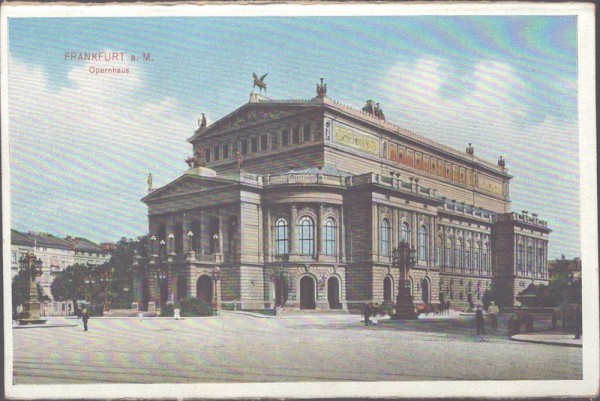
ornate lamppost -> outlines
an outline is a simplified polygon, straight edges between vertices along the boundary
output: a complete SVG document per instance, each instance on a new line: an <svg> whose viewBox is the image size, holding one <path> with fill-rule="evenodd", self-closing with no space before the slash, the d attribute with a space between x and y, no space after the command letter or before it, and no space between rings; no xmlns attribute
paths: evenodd
<svg viewBox="0 0 600 401"><path fill-rule="evenodd" d="M395 314L391 316L391 320L399 320L416 319L417 315L414 310L413 300L409 286L409 270L416 265L416 250L404 241L400 241L397 248L394 248L393 253L393 266L399 268L398 291L395 308Z"/></svg>
<svg viewBox="0 0 600 401"><path fill-rule="evenodd" d="M214 252L215 254L220 252L219 245L219 235L215 233L212 238L213 239L214 247L213 245Z"/></svg>
<svg viewBox="0 0 600 401"><path fill-rule="evenodd" d="M213 305L217 314L220 309L220 298L218 295L218 283L220 280L221 273L220 269L217 265L212 271L212 275L214 288L213 295Z"/></svg>
<svg viewBox="0 0 600 401"><path fill-rule="evenodd" d="M157 281L158 293L159 305L162 309L163 302L167 300L162 300L162 285L163 281L167 279L167 275L165 271L159 267L157 270Z"/></svg>
<svg viewBox="0 0 600 401"><path fill-rule="evenodd" d="M112 280L111 275L114 271L114 269L106 269L108 270L101 275L100 280L104 285L105 286L104 303L104 313L108 315L110 311L109 291L109 285Z"/></svg>
<svg viewBox="0 0 600 401"><path fill-rule="evenodd" d="M21 316L18 320L19 324L39 324L47 322L45 318L41 317L39 297L38 295L36 277L42 275L42 260L36 257L33 252L28 252L19 259L20 267L27 272L29 288L29 295L23 306L23 310Z"/></svg>
<svg viewBox="0 0 600 401"><path fill-rule="evenodd" d="M92 313L93 299L93 286L96 282L92 274L93 273L93 269L92 265L88 264L87 267L87 272L88 276L86 277L84 281L86 285L89 285L89 311L90 315Z"/></svg>

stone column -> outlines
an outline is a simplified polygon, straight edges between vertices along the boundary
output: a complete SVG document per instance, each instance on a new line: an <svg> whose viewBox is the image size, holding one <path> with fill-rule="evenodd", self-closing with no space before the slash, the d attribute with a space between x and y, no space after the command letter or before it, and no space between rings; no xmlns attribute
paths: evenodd
<svg viewBox="0 0 600 401"><path fill-rule="evenodd" d="M323 240L324 242L323 235L324 224L323 217L323 204L319 202L318 206L317 219L315 230L316 246L316 255L317 261L323 253Z"/></svg>
<svg viewBox="0 0 600 401"><path fill-rule="evenodd" d="M264 255L264 231L263 229L264 225L262 224L263 220L263 212L261 204L256 204L258 216L257 215L258 233L258 253L257 257L259 263L264 263L265 260Z"/></svg>
<svg viewBox="0 0 600 401"><path fill-rule="evenodd" d="M265 242L263 247L264 257L265 262L271 260L271 251L273 248L272 236L271 217L271 212L270 207L264 206L265 211L263 214L264 218L263 219L264 234Z"/></svg>
<svg viewBox="0 0 600 401"><path fill-rule="evenodd" d="M372 255L371 260L375 259L376 254L377 255L376 259L379 260L379 241L380 233L379 210L379 206L377 203L373 203L372 206Z"/></svg>
<svg viewBox="0 0 600 401"><path fill-rule="evenodd" d="M340 252L340 256L339 260L342 262L345 262L346 244L345 237L346 231L346 227L344 219L344 205L343 203L340 207L339 229L337 235L339 235L340 241Z"/></svg>
<svg viewBox="0 0 600 401"><path fill-rule="evenodd" d="M296 218L297 220L297 207L295 203L291 203L290 224L290 231L289 254L291 255L296 253L297 241Z"/></svg>

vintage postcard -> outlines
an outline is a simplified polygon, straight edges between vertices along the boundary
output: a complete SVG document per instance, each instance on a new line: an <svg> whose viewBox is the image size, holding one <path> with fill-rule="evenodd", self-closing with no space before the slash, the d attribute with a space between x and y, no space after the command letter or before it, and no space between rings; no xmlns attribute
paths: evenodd
<svg viewBox="0 0 600 401"><path fill-rule="evenodd" d="M1 25L2 153L5 392L9 398L66 398L441 397L593 396L598 394L598 282L594 48L594 8L584 3L437 3L419 4L314 3L303 4L69 5L3 4Z"/></svg>

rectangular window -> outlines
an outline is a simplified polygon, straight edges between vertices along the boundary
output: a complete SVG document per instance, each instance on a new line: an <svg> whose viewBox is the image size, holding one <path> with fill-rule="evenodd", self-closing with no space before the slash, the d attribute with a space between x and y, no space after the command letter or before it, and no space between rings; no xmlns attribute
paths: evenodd
<svg viewBox="0 0 600 401"><path fill-rule="evenodd" d="M220 146L219 145L215 145L213 149L214 159L214 161L218 161L219 159L220 154L219 150Z"/></svg>
<svg viewBox="0 0 600 401"><path fill-rule="evenodd" d="M16 258L16 253L12 253L11 256L11 261L14 263L16 263L17 259Z"/></svg>
<svg viewBox="0 0 600 401"><path fill-rule="evenodd" d="M283 130L281 133L281 145L284 146L288 146L289 142L289 131L287 130Z"/></svg>
<svg viewBox="0 0 600 401"><path fill-rule="evenodd" d="M298 127L294 127L293 129L292 140L293 144L298 144L300 141L300 128Z"/></svg>
<svg viewBox="0 0 600 401"><path fill-rule="evenodd" d="M222 151L223 159L225 159L229 158L229 144L225 144L223 145L222 146Z"/></svg>
<svg viewBox="0 0 600 401"><path fill-rule="evenodd" d="M263 134L262 136L261 134L261 142L260 147L262 151L267 150L268 148L268 136L267 134Z"/></svg>
<svg viewBox="0 0 600 401"><path fill-rule="evenodd" d="M441 250L439 247L436 247L435 250L435 261L434 259L435 266L439 267L440 266Z"/></svg>
<svg viewBox="0 0 600 401"><path fill-rule="evenodd" d="M470 261L470 251L465 251L465 267L468 269L470 269L471 266Z"/></svg>
<svg viewBox="0 0 600 401"><path fill-rule="evenodd" d="M310 124L304 124L303 129L303 141L307 142L311 140L311 129Z"/></svg>
<svg viewBox="0 0 600 401"><path fill-rule="evenodd" d="M258 151L258 139L257 137L253 137L252 139L251 137L251 152L253 153Z"/></svg>
<svg viewBox="0 0 600 401"><path fill-rule="evenodd" d="M449 247L448 246L445 250L445 256L444 265L447 266L451 266L451 248Z"/></svg>
<svg viewBox="0 0 600 401"><path fill-rule="evenodd" d="M241 147L241 153L242 155L246 155L248 152L248 141L245 139L244 139L240 141Z"/></svg>
<svg viewBox="0 0 600 401"><path fill-rule="evenodd" d="M205 160L208 163L212 162L211 161L211 150L208 148L206 148L205 151L205 156L204 154Z"/></svg>
<svg viewBox="0 0 600 401"><path fill-rule="evenodd" d="M322 122L317 122L315 134L315 141L321 141L323 138L323 127Z"/></svg>
<svg viewBox="0 0 600 401"><path fill-rule="evenodd" d="M271 149L273 150L277 149L278 145L279 145L278 140L278 134L276 133L272 133L271 136Z"/></svg>

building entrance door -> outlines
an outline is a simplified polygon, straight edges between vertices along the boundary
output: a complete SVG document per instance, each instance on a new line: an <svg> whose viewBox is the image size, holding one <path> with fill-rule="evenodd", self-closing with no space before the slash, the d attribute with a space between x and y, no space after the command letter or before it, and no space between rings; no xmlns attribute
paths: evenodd
<svg viewBox="0 0 600 401"><path fill-rule="evenodd" d="M424 303L429 303L429 283L427 279L423 279L421 283L422 291L422 299Z"/></svg>
<svg viewBox="0 0 600 401"><path fill-rule="evenodd" d="M184 299L187 295L186 280L184 276L179 276L177 279L177 300Z"/></svg>
<svg viewBox="0 0 600 401"><path fill-rule="evenodd" d="M304 276L300 281L300 309L316 309L315 292L315 281L312 277Z"/></svg>
<svg viewBox="0 0 600 401"><path fill-rule="evenodd" d="M391 302L392 300L392 281L391 277L387 276L389 277L385 277L384 282L384 301L387 302Z"/></svg>
<svg viewBox="0 0 600 401"><path fill-rule="evenodd" d="M207 275L203 275L197 280L196 289L196 297L202 301L207 304L212 304L213 298L213 282L211 278Z"/></svg>
<svg viewBox="0 0 600 401"><path fill-rule="evenodd" d="M167 280L162 280L161 279L159 288L160 294L160 298L161 306L165 304L168 300L168 284Z"/></svg>
<svg viewBox="0 0 600 401"><path fill-rule="evenodd" d="M283 277L279 276L275 278L275 300L276 306L284 306L288 298L288 291L286 281Z"/></svg>
<svg viewBox="0 0 600 401"><path fill-rule="evenodd" d="M141 310L146 311L148 310L149 296L149 284L148 279L149 278L145 277L142 279L142 283Z"/></svg>
<svg viewBox="0 0 600 401"><path fill-rule="evenodd" d="M329 305L330 309L341 309L339 285L339 281L337 277L330 277L328 280L328 295Z"/></svg>

